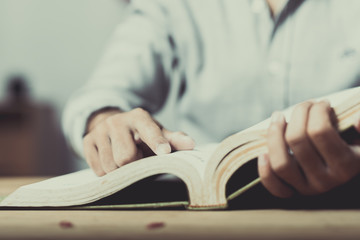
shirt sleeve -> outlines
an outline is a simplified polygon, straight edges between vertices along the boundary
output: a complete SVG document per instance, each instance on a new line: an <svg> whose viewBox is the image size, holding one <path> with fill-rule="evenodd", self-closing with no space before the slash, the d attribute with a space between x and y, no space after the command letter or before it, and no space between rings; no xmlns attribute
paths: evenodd
<svg viewBox="0 0 360 240"><path fill-rule="evenodd" d="M116 107L126 111L130 110L137 107L141 107L153 113L160 109L164 102L169 90L169 81L172 70L172 64L174 57L174 52L170 30L167 9L158 2L145 0L133 1L129 9L129 16L117 27L103 56L89 81L80 89L74 93L67 103L64 110L62 120L62 124L65 135L75 152L84 158L82 141L88 117L95 111L105 107Z"/></svg>

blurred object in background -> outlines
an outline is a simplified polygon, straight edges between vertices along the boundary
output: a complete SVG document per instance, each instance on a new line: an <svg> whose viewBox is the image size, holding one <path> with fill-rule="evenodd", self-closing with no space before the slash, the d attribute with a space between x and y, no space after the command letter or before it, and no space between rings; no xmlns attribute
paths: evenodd
<svg viewBox="0 0 360 240"><path fill-rule="evenodd" d="M53 108L47 104L37 102L31 99L25 78L20 75L15 75L9 78L7 89L7 94L4 100L0 101L0 176L23 175L59 175L70 171L70 158L68 150Z"/></svg>
<svg viewBox="0 0 360 240"><path fill-rule="evenodd" d="M93 0L0 0L0 102L3 107L8 85L8 76L18 70L26 74L26 82L31 92L31 99L51 104L53 117L59 122L65 103L74 91L82 86L88 80L104 51L113 32L118 24L123 20L127 13L126 9L127 4L122 0L109 0L105 1ZM71 171L75 171L88 167L85 161L72 154ZM4 173L3 167L0 163L0 171ZM0 146L0 152L3 152L4 146Z"/></svg>

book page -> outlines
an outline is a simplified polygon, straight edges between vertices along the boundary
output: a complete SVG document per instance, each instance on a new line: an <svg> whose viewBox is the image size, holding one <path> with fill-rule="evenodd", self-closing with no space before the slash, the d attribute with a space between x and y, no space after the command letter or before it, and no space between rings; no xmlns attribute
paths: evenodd
<svg viewBox="0 0 360 240"><path fill-rule="evenodd" d="M55 190L68 189L74 187L83 186L86 184L97 181L101 178L97 176L91 169L86 169L73 173L48 179L44 181L32 184L25 186L29 189L50 189ZM200 175L203 175L204 171L204 167L218 144L207 144L209 145L197 146L194 150L184 151L179 151L169 154L169 157L175 157L179 158L183 161L191 162L189 163L196 168Z"/></svg>
<svg viewBox="0 0 360 240"><path fill-rule="evenodd" d="M180 178L188 186L190 200L196 205L201 201L201 189L205 167L212 152L216 145L199 147L192 151L180 151L169 154L154 156L138 160L123 166L101 177L96 176L91 169L88 169L53 178L40 182L21 187L0 203L0 206L64 206L79 205L89 203L110 195L144 178L160 174L169 173Z"/></svg>
<svg viewBox="0 0 360 240"><path fill-rule="evenodd" d="M271 119L269 118L251 127L234 134L227 138L222 141L219 145L219 147L211 158L212 159L207 166L206 181L213 179L213 175L217 168L222 162L224 157L231 152L240 147L255 141L265 141L266 135L267 130L270 124ZM325 99L329 101L331 105L334 109L337 115L338 115L347 110L353 106L360 104L360 87L356 87L332 94L327 96L309 100L310 101L319 101ZM295 105L282 111L287 121L289 121L294 108L297 106ZM348 115L346 119L348 121L344 125L344 118L341 122L342 126L338 126L342 129L351 124L353 116L351 119ZM341 109L338 107L341 106Z"/></svg>
<svg viewBox="0 0 360 240"><path fill-rule="evenodd" d="M213 154L216 149L218 145L217 143L211 143L205 145L197 146L192 150L184 151L180 151L172 153L175 156L179 158L184 159L184 161L188 161L191 162L191 165L196 168L200 175L202 180L205 172L205 167L210 159L211 155Z"/></svg>
<svg viewBox="0 0 360 240"><path fill-rule="evenodd" d="M65 189L75 188L89 183L98 181L99 177L90 169L86 169L80 171L60 176L52 178L39 182L27 185L26 186L27 189L50 189L56 191L62 190Z"/></svg>

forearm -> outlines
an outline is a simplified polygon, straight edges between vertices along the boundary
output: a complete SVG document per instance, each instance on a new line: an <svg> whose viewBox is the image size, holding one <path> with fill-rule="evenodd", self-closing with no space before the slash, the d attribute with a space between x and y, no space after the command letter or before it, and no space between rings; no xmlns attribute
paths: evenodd
<svg viewBox="0 0 360 240"><path fill-rule="evenodd" d="M116 30L113 37L103 57L91 78L85 86L74 94L68 102L63 115L63 128L66 135L75 149L77 153L83 156L82 138L88 129L88 119L92 118L92 115L101 109L108 108L117 108L127 112L137 107L141 107L153 113L159 109L166 97L169 83L166 77L171 70L163 61L167 60L172 58L172 51L168 41L168 35L167 30L162 23L165 20L156 12L159 7L155 3L153 8L149 8L150 3L146 3L141 9L134 9L134 13L123 23ZM152 15L150 19L148 15Z"/></svg>

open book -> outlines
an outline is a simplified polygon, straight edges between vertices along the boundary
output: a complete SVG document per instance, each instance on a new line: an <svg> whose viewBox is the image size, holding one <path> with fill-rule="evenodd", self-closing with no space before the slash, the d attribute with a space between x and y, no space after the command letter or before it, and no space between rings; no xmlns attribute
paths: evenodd
<svg viewBox="0 0 360 240"><path fill-rule="evenodd" d="M155 200L155 202L130 202L113 206L117 208L158 207L166 207L182 205L189 209L211 209L226 208L228 201L240 195L260 181L256 174L251 178L247 179L245 184L230 193L226 192L227 183L236 171L249 162L253 162L259 155L267 152L266 141L266 133L271 119L268 119L254 126L237 133L227 138L220 143L201 147L191 151L180 151L165 155L148 157L128 164L102 177L98 177L89 169L53 178L40 182L21 187L7 197L0 203L0 207L64 207L107 208L107 206L99 204L102 199L106 199L119 193L124 192L130 187L146 179L160 182L165 180L155 180L150 176L159 176L159 174L170 174L180 178L185 187L185 197L181 201L171 200L167 201ZM338 130L342 132L350 128L360 113L360 86L333 94L319 99L328 99L333 107L338 120ZM155 195L159 193L166 195L172 194L168 187L157 192L147 189L149 193ZM293 107L283 111L287 119L291 116Z"/></svg>

